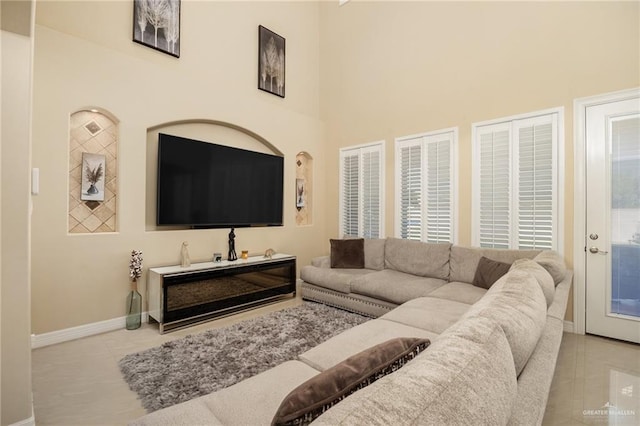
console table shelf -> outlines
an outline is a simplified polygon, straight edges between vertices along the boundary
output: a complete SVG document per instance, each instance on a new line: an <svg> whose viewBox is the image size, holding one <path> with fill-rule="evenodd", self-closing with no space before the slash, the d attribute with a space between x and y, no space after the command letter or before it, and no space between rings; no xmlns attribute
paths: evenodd
<svg viewBox="0 0 640 426"><path fill-rule="evenodd" d="M256 256L244 260L197 263L185 268L178 266L150 268L148 289L149 301L149 317L159 323L159 332L163 333L244 309L255 307L278 298L295 296L296 282L296 257L284 254L276 254L271 258Z"/></svg>

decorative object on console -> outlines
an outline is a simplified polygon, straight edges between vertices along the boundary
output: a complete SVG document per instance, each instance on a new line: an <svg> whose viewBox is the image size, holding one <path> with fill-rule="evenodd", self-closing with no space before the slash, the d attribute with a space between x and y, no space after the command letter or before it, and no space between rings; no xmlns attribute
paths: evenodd
<svg viewBox="0 0 640 426"><path fill-rule="evenodd" d="M143 0L134 0L133 27L133 41L163 52L176 57L180 57L180 14L181 4L180 0L151 1ZM162 28L162 32L157 31Z"/></svg>
<svg viewBox="0 0 640 426"><path fill-rule="evenodd" d="M233 261L237 260L237 256L235 248L235 235L234 228L231 228L231 230L228 236L229 237L228 242L229 246L228 257L227 261Z"/></svg>
<svg viewBox="0 0 640 426"><path fill-rule="evenodd" d="M185 268L190 266L191 264L190 258L188 250L188 243L189 242L185 241L182 243L181 252L181 267Z"/></svg>
<svg viewBox="0 0 640 426"><path fill-rule="evenodd" d="M276 252L271 248L269 248L265 251L264 258L267 258L272 259L273 256Z"/></svg>
<svg viewBox="0 0 640 426"><path fill-rule="evenodd" d="M104 179L106 164L106 158L104 155L82 152L82 169L81 192L81 200L104 201L105 195L104 187L105 187Z"/></svg>
<svg viewBox="0 0 640 426"><path fill-rule="evenodd" d="M330 239L331 251L330 261L331 263L331 268L343 268L360 269L364 268L364 238L355 238L353 239Z"/></svg>
<svg viewBox="0 0 640 426"><path fill-rule="evenodd" d="M285 39L277 34L260 25L259 28L259 56L258 60L259 64L258 75L258 88L283 98L285 97Z"/></svg>
<svg viewBox="0 0 640 426"><path fill-rule="evenodd" d="M129 275L132 280L132 288L127 298L126 330L131 330L138 329L141 325L141 296L137 288L137 280L141 277L142 273L143 256L142 251L136 250L131 251L131 257L129 265L130 273Z"/></svg>
<svg viewBox="0 0 640 426"><path fill-rule="evenodd" d="M248 251L249 250L242 250L241 253L241 257L243 260L247 260L249 258Z"/></svg>
<svg viewBox="0 0 640 426"><path fill-rule="evenodd" d="M214 252L213 255L213 262L221 262L222 260L222 253Z"/></svg>

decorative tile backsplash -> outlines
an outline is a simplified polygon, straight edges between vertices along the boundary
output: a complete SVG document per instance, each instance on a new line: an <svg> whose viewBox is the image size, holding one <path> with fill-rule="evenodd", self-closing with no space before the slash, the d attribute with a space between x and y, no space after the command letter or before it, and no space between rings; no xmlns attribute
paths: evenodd
<svg viewBox="0 0 640 426"><path fill-rule="evenodd" d="M313 159L307 152L301 152L296 155L296 224L299 226L312 224L312 213L313 209L312 205L313 195Z"/></svg>
<svg viewBox="0 0 640 426"><path fill-rule="evenodd" d="M103 113L91 111L78 111L70 116L69 197L68 233L94 233L115 232L117 225L117 166L118 126L116 122ZM83 158L83 153L87 153L104 155L106 159L104 174L104 201L81 201Z"/></svg>

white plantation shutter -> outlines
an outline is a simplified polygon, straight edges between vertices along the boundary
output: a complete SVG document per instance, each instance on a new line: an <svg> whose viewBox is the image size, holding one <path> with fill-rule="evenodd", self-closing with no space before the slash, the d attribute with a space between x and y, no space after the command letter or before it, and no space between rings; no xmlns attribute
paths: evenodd
<svg viewBox="0 0 640 426"><path fill-rule="evenodd" d="M453 227L454 213L453 149L455 141L455 131L441 131L441 132L398 139L396 145L396 235L401 238L433 242L454 242L454 231Z"/></svg>
<svg viewBox="0 0 640 426"><path fill-rule="evenodd" d="M341 235L352 236L358 235L359 223L359 155L356 151L355 153L348 153L342 157L341 162L342 181L341 186L341 201L342 205L341 212Z"/></svg>
<svg viewBox="0 0 640 426"><path fill-rule="evenodd" d="M426 225L427 230L426 241L431 243L448 242L453 242L452 233L453 229L452 200L452 193L451 140L438 138L432 141L428 139L426 143L426 180L425 191Z"/></svg>
<svg viewBox="0 0 640 426"><path fill-rule="evenodd" d="M383 234L382 229L383 175L382 167L383 143L376 143L368 146L340 149L340 236L358 236L368 238L380 238Z"/></svg>
<svg viewBox="0 0 640 426"><path fill-rule="evenodd" d="M362 232L358 234L366 238L379 238L381 226L381 205L382 201L381 192L381 150L377 147L371 148L363 148L361 157L362 169L362 211L363 225Z"/></svg>
<svg viewBox="0 0 640 426"><path fill-rule="evenodd" d="M422 145L420 140L412 140L402 146L398 146L398 153L396 157L399 164L396 168L399 172L399 182L400 190L397 192L399 208L399 216L397 219L400 229L398 235L401 238L417 240L421 240L422 234Z"/></svg>
<svg viewBox="0 0 640 426"><path fill-rule="evenodd" d="M474 170L474 228L473 243L483 247L531 249L557 249L559 242L559 221L558 201L560 189L559 184L559 112L553 112L491 124L474 126L474 147L476 151L476 166Z"/></svg>
<svg viewBox="0 0 640 426"><path fill-rule="evenodd" d="M479 247L508 248L510 244L510 218L511 214L510 201L510 152L509 148L510 130L504 126L492 126L482 130L479 136L480 171L479 182Z"/></svg>
<svg viewBox="0 0 640 426"><path fill-rule="evenodd" d="M554 191L555 183L554 168L555 134L554 129L557 125L555 117L546 117L542 120L523 120L514 124L518 135L518 218L518 241L520 249L553 249L554 225Z"/></svg>

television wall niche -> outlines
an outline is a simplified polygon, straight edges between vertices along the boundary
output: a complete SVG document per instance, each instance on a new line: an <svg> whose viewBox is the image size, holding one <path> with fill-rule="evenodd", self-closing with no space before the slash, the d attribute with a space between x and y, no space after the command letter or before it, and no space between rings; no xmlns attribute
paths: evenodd
<svg viewBox="0 0 640 426"><path fill-rule="evenodd" d="M195 228L219 228L261 226L281 226L283 222L283 190L284 160L282 156L267 154L176 136L160 133L158 140L157 191L157 226L163 226Z"/></svg>

